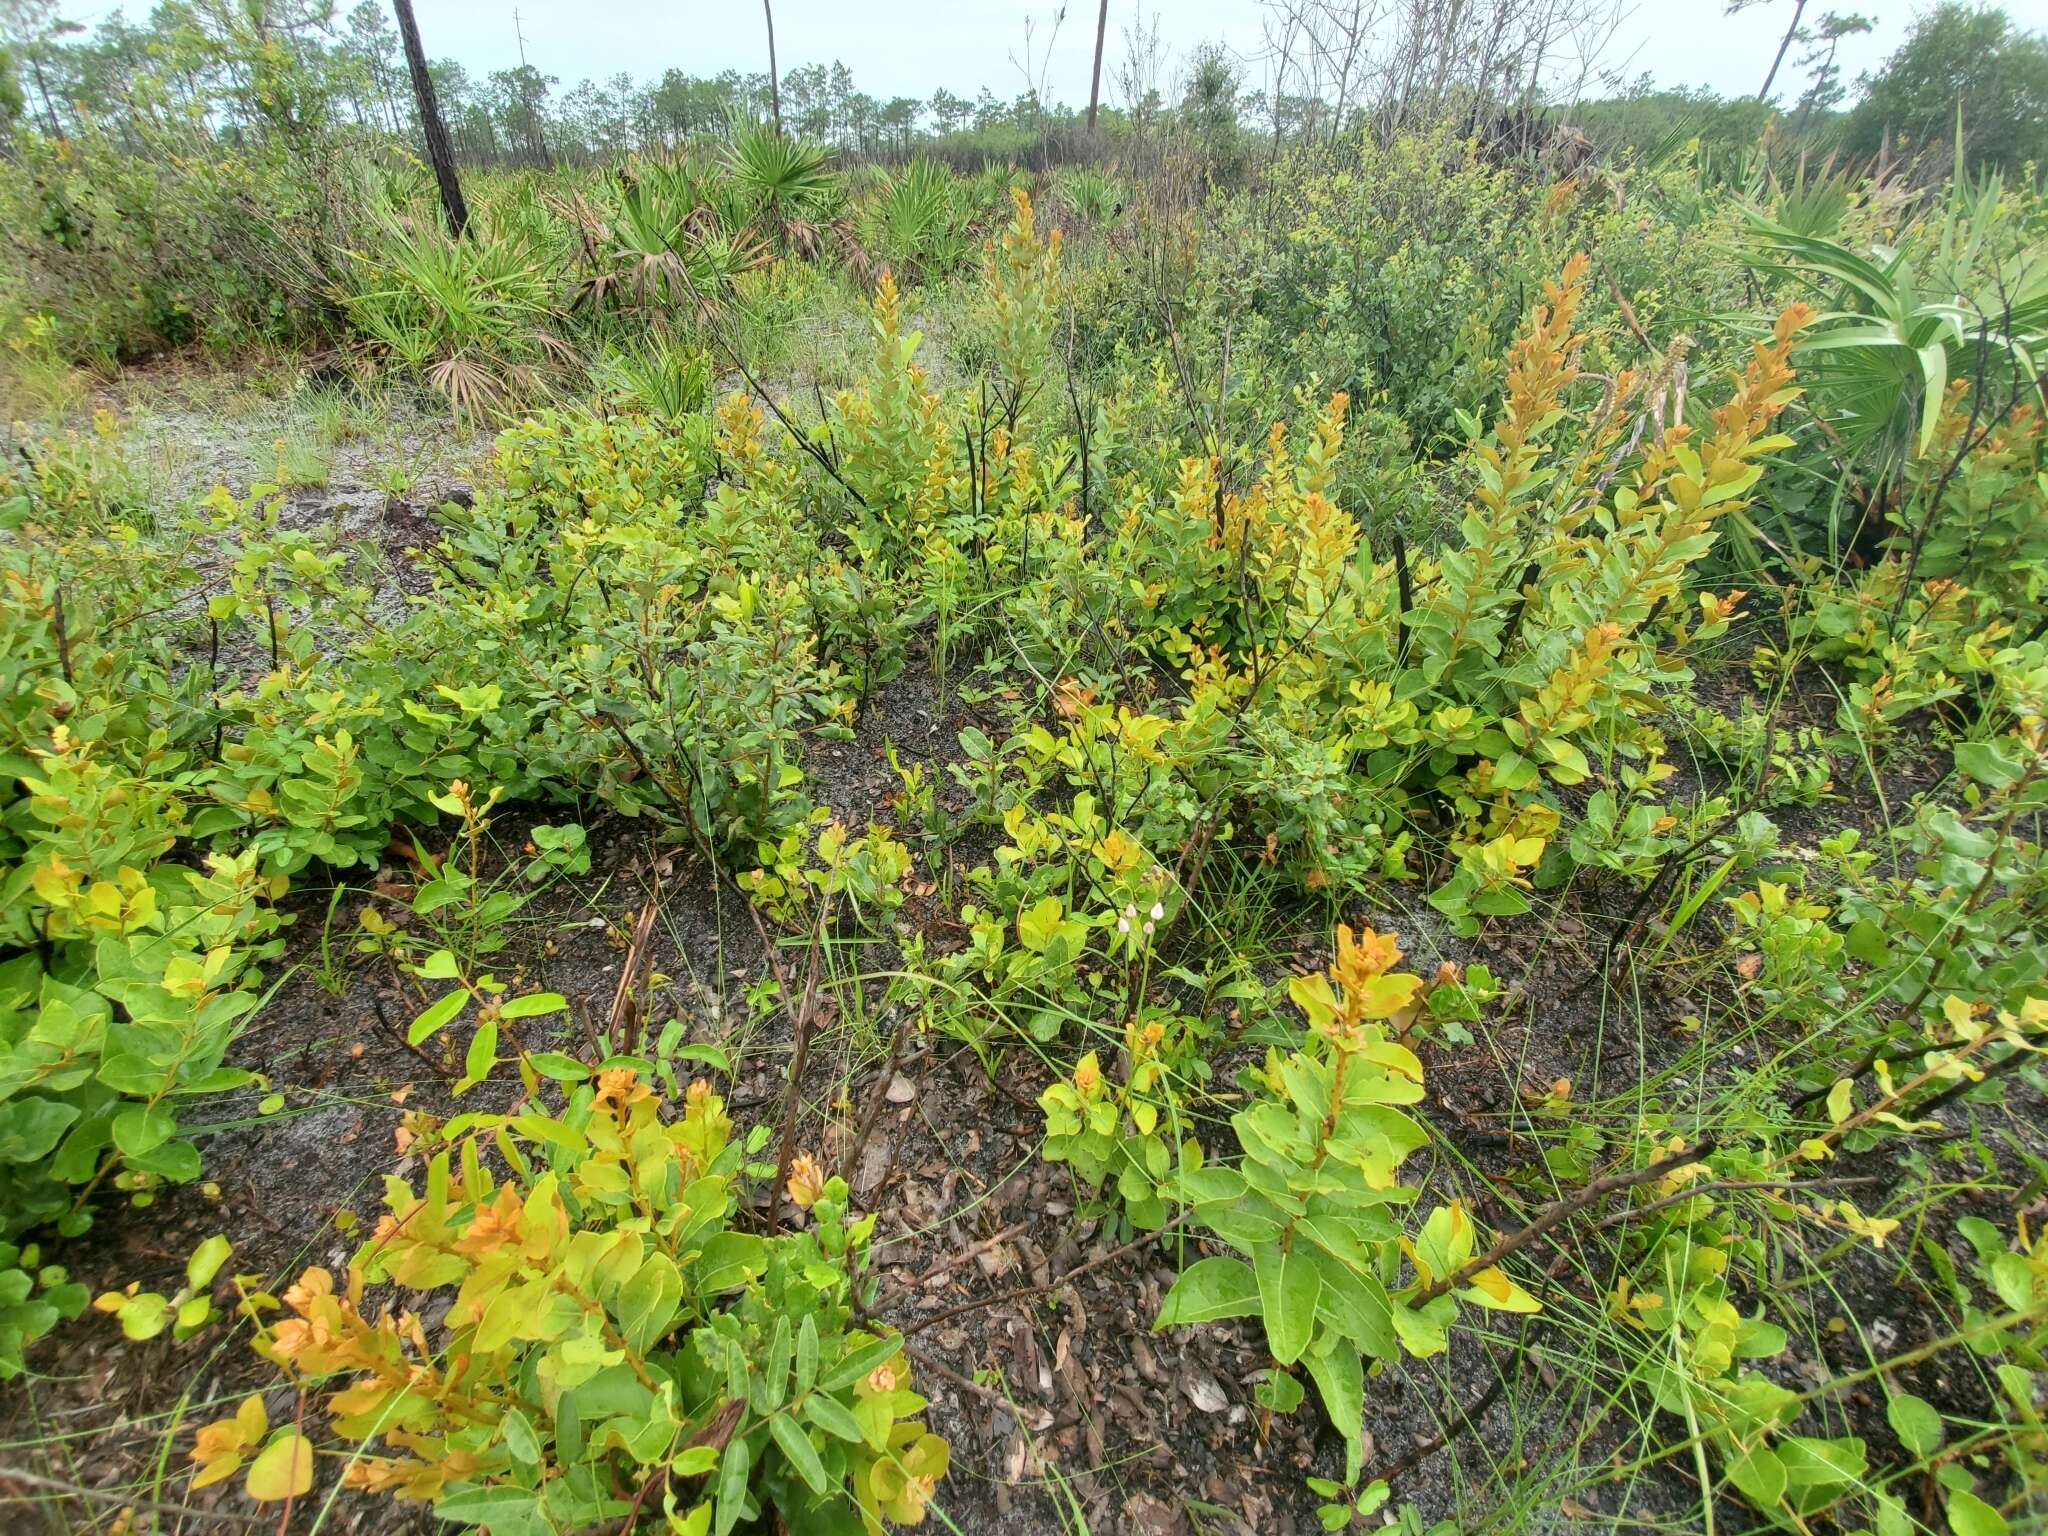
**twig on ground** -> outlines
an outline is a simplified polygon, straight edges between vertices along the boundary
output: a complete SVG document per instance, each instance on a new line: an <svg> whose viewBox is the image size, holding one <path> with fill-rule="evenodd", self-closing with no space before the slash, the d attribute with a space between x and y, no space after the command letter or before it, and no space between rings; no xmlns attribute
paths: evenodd
<svg viewBox="0 0 2048 1536"><path fill-rule="evenodd" d="M1421 1308L1536 1241L1539 1237L1611 1194L1622 1192L1705 1158L1716 1148L1717 1140L1711 1134L1640 1169L1599 1177L1572 1194L1548 1205L1524 1226L1501 1237L1495 1244L1454 1271L1425 1287L1408 1303L1412 1308Z"/></svg>

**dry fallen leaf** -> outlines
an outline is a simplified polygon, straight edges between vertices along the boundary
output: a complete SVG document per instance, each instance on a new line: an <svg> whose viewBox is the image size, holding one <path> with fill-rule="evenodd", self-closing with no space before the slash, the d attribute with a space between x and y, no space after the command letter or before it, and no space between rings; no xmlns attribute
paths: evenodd
<svg viewBox="0 0 2048 1536"><path fill-rule="evenodd" d="M1228 1405L1228 1400L1221 1388L1212 1376L1202 1372L1194 1372L1183 1383L1183 1390L1197 1409L1206 1413L1222 1412Z"/></svg>

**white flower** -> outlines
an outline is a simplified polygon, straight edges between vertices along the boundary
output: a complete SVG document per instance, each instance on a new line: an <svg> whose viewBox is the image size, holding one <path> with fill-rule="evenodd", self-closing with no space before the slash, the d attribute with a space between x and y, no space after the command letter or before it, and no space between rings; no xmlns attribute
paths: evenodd
<svg viewBox="0 0 2048 1536"><path fill-rule="evenodd" d="M1120 933L1129 934L1131 925L1129 918L1119 916L1117 923L1117 928Z"/></svg>
<svg viewBox="0 0 2048 1536"><path fill-rule="evenodd" d="M1148 920L1143 925L1143 933L1148 936L1154 933L1155 929L1155 924Z"/></svg>
<svg viewBox="0 0 2048 1536"><path fill-rule="evenodd" d="M1163 903L1155 902L1150 909L1150 917L1155 921L1162 920L1165 915Z"/></svg>

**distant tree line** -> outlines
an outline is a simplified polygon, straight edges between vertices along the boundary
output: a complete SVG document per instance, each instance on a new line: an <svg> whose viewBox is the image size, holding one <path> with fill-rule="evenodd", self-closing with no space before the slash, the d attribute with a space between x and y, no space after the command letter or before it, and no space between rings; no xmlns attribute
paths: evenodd
<svg viewBox="0 0 2048 1536"><path fill-rule="evenodd" d="M1164 127L1201 146L1212 166L1290 144L1372 129L1387 136L1424 121L1572 123L1606 146L1653 147L1679 137L1752 145L1765 133L1862 158L1944 153L1960 125L1970 159L2011 169L2048 158L2048 44L1995 8L1948 0L1919 17L1908 40L1852 94L1839 62L1840 43L1871 25L1856 12L1811 11L1806 0L1729 0L1729 10L1772 7L1788 21L1757 95L1729 97L1598 75L1589 64L1618 16L1610 0L1265 0L1265 46L1250 58L1198 44L1173 67L1155 21L1122 28L1122 61L1110 65L1100 114L1049 100L1041 82L1006 100L985 87L970 98L940 86L927 98L867 94L842 62L797 64L781 73L779 113L786 130L854 157L893 159L916 153L1031 160L1134 146ZM161 0L140 23L118 13L88 30L64 18L59 0L0 0L0 121L60 137L94 124L133 137L164 112L185 112L227 138L256 129L302 135L344 125L417 142L418 124L398 33L384 0L360 0L345 12L332 0ZM624 73L567 87L540 63L478 73L445 56L429 66L457 156L469 165L584 163L726 135L734 121L767 119L777 106L767 71L694 75L672 68L642 81ZM1099 53L1109 28L1106 6L1090 39Z"/></svg>

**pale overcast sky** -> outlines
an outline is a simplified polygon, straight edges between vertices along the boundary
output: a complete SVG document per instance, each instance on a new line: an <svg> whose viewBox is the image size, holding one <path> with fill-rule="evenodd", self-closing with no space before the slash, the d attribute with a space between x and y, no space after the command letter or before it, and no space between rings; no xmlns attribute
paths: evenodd
<svg viewBox="0 0 2048 1536"><path fill-rule="evenodd" d="M970 97L984 85L1006 100L1024 89L1025 25L1033 20L1033 70L1045 62L1051 95L1070 103L1085 103L1093 42L1094 0L1071 0L1048 56L1047 43L1057 4L1019 0L774 0L780 67L844 61L860 89L879 99L902 94L925 100L940 86ZM414 0L429 56L453 56L476 74L518 63L515 9L530 61L569 85L626 71L642 82L672 67L697 75L766 68L765 34L759 0ZM1661 84L1705 85L1727 95L1759 88L1788 18L1791 0L1771 0L1730 19L1721 0L1626 0L1633 8L1599 65L1633 76L1647 70ZM1263 8L1254 0L1111 0L1104 92L1108 98L1125 26L1154 14L1177 59L1203 40L1220 42L1249 58L1260 54ZM1877 20L1875 33L1846 41L1841 53L1849 81L1890 54L1931 0L1817 0L1808 11L1859 10ZM2048 31L2048 0L2006 0L2005 9L2022 27ZM95 20L120 7L87 1L62 7L73 18ZM1781 100L1797 94L1780 83ZM1261 78L1253 63L1248 85Z"/></svg>

